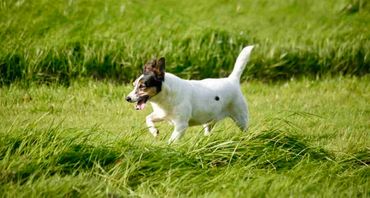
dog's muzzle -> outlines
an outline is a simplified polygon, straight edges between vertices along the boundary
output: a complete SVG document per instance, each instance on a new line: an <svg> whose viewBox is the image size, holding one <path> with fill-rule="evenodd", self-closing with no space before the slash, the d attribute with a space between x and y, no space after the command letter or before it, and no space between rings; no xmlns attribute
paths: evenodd
<svg viewBox="0 0 370 198"><path fill-rule="evenodd" d="M136 97L132 98L131 96L128 96L124 99L128 102L132 103L136 102L135 110L136 108L136 110L140 110L144 109L145 106L147 101L148 101L149 97L150 96L146 96Z"/></svg>

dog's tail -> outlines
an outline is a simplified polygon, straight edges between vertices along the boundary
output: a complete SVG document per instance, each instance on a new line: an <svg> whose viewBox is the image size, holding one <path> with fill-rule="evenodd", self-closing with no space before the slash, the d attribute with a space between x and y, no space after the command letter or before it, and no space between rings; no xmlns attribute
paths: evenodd
<svg viewBox="0 0 370 198"><path fill-rule="evenodd" d="M239 55L235 63L234 68L232 72L229 76L229 78L235 79L235 80L239 81L242 74L249 59L250 55L251 52L254 46L248 46L244 48Z"/></svg>

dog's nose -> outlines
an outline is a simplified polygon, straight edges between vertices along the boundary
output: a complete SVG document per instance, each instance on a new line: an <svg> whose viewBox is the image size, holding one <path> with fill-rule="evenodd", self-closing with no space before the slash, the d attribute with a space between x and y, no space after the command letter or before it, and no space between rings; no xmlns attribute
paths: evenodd
<svg viewBox="0 0 370 198"><path fill-rule="evenodd" d="M126 99L126 101L131 102L132 100L130 96L127 96Z"/></svg>

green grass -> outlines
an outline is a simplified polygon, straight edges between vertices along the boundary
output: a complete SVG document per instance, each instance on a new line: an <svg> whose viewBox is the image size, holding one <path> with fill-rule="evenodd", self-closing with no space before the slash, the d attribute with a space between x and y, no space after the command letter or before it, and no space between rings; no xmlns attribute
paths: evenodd
<svg viewBox="0 0 370 198"><path fill-rule="evenodd" d="M0 197L238 197L370 197L370 76L370 3L363 0L263 0L259 1L245 0L236 1L224 0L209 1L139 0L0 0ZM178 144L166 145L172 129L167 123L159 123L160 137L152 138L146 129L144 118L150 111L150 107L139 113L122 98L132 89L126 83L137 77L143 64L152 57L166 56L167 70L185 78L221 77L228 75L241 48L251 44L256 45L243 77L242 89L249 102L252 121L248 133L241 133L229 119L218 123L210 137L203 137L201 127L190 128Z"/></svg>
<svg viewBox="0 0 370 198"><path fill-rule="evenodd" d="M0 0L0 84L7 84L17 81L59 82L67 85L74 79L81 77L91 77L99 79L113 79L122 82L129 82L137 75L143 63L154 56L166 56L169 70L184 77L198 78L223 76L230 71L237 55L243 46L251 44L257 45L246 73L245 78L266 80L287 79L297 76L346 75L363 75L369 73L370 65L370 30L370 3L362 0L295 0L283 1L275 0L254 1L250 0L232 1L225 0L211 1L190 0L181 2L172 0L150 1L112 0L57 0L53 1L43 0Z"/></svg>
<svg viewBox="0 0 370 198"><path fill-rule="evenodd" d="M181 141L173 145L166 144L172 129L167 123L159 124L160 135L156 140L147 132L144 119L151 109L136 112L131 104L124 102L123 98L129 91L131 87L114 83L90 81L73 81L68 87L54 84L50 85L14 84L0 88L0 194L4 197L125 197L287 197L368 197L370 193L370 139L369 132L370 104L370 79L368 75L362 78L354 77L339 77L322 79L318 81L305 79L272 84L266 84L256 81L243 83L243 92L248 100L252 119L249 132L245 133L240 132L231 120L225 120L217 124L211 136L203 137L201 127L191 127Z"/></svg>

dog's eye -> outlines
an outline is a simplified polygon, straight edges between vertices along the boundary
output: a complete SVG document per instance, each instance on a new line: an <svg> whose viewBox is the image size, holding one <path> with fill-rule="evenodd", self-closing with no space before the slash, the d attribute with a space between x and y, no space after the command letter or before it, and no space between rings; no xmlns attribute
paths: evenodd
<svg viewBox="0 0 370 198"><path fill-rule="evenodd" d="M145 84L140 84L139 87L140 89L144 89L146 87Z"/></svg>

